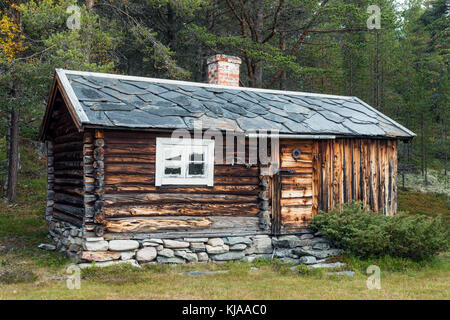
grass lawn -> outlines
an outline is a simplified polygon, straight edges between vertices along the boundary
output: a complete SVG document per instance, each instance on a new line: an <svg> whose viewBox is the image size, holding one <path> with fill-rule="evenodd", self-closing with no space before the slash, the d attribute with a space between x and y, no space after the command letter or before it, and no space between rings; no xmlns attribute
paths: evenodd
<svg viewBox="0 0 450 320"><path fill-rule="evenodd" d="M172 266L165 265L149 266L137 269L125 265L98 269L82 270L81 290L69 290L66 285L67 267L72 263L62 253L42 251L36 247L41 243L51 243L46 234L46 227L43 219L45 200L45 173L43 161L27 156L28 152L23 152L23 167L35 169L22 173L18 202L10 205L0 202L0 299L450 299L450 253L445 253L431 261L419 263L400 259L382 259L363 261L344 256L338 257L339 261L345 261L348 265L341 270L355 270L354 277L345 276L327 275L327 271L319 270L298 272L290 269L290 265L282 264L275 261L256 261L252 263L235 262L222 264L204 264ZM412 214L422 214L434 215L439 212L445 215L447 222L450 215L449 201L445 196L401 191L399 195L399 210L409 209ZM381 270L381 290L368 290L366 284L367 277L366 270L370 264L378 265ZM229 270L227 273L194 276L178 274L194 270Z"/></svg>

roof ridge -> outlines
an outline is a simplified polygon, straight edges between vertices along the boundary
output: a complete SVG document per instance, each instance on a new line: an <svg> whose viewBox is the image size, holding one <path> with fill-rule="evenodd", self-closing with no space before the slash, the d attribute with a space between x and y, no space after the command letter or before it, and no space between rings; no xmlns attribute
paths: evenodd
<svg viewBox="0 0 450 320"><path fill-rule="evenodd" d="M270 89L246 87L242 87L226 86L206 83L189 81L167 79L125 75L109 73L104 73L84 71L70 70L57 68L56 70L65 74L68 74L84 76L93 76L109 78L113 78L131 81L140 81L156 83L161 83L185 85L197 86L207 88L215 88L245 91L267 93L287 94L285 95L293 94L293 95L329 98L340 99L353 99L357 97L353 96L335 95L297 91L291 91Z"/></svg>

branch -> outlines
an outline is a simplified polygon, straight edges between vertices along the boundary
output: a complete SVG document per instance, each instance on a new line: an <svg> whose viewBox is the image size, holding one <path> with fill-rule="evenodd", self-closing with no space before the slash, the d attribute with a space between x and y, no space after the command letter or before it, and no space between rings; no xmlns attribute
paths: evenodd
<svg viewBox="0 0 450 320"><path fill-rule="evenodd" d="M244 19L238 15L236 10L234 6L231 1L232 0L226 0L227 4L236 18L237 18L240 24L241 28L241 32L243 36L243 38L247 38L247 32L246 32ZM253 73L251 69L251 65L249 56L247 52L244 52L248 75L250 79L253 79Z"/></svg>
<svg viewBox="0 0 450 320"><path fill-rule="evenodd" d="M300 37L294 46L291 50L289 54L289 55L294 56L304 41L310 30L310 29L315 22L319 15L321 14L322 10L326 5L329 0L323 0L319 8L313 16L309 22L304 29L304 30ZM276 74L274 76L268 86L272 86L275 81L281 76L284 70L284 68L278 70Z"/></svg>
<svg viewBox="0 0 450 320"><path fill-rule="evenodd" d="M271 32L263 41L262 43L264 43L271 39L275 34L276 26L277 28L279 14L283 5L284 1L285 0L280 0L279 3L279 4L274 14L274 19Z"/></svg>
<svg viewBox="0 0 450 320"><path fill-rule="evenodd" d="M363 31L367 31L367 29L361 28L345 28L343 29L339 29L321 30L309 30L309 33L337 33L346 32ZM278 30L278 32L282 32L285 33L298 31L302 30L306 30L303 28L299 29L283 30Z"/></svg>

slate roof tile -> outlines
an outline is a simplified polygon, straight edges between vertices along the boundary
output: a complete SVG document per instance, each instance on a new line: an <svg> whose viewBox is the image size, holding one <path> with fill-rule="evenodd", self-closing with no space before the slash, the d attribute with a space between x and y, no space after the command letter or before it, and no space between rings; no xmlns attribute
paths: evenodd
<svg viewBox="0 0 450 320"><path fill-rule="evenodd" d="M67 80L73 92L81 107L76 112L83 110L88 120L83 121L83 125L93 125L109 127L177 129L192 129L201 122L204 129L212 128L223 130L267 130L274 129L287 134L327 134L347 136L370 136L412 138L414 134L394 121L379 113L363 102L354 97L337 96L242 88L229 88L204 84L180 82L167 80L110 75L59 70L58 75L62 74Z"/></svg>

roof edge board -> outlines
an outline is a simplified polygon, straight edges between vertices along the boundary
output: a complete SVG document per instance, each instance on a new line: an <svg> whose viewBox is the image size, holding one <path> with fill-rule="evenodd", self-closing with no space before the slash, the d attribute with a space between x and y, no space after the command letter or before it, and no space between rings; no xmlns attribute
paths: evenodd
<svg viewBox="0 0 450 320"><path fill-rule="evenodd" d="M361 99L357 97L353 97L372 111L376 113L381 117L390 122L394 125L399 127L400 129L404 131L411 136L411 139L417 136L415 133L405 127L389 117L383 114L383 113L371 106Z"/></svg>
<svg viewBox="0 0 450 320"><path fill-rule="evenodd" d="M52 85L50 89L49 99L46 106L45 111L44 117L39 131L39 139L40 141L44 141L44 136L45 138L46 134L48 126L48 118L51 111L50 109L52 108L56 94L57 81L55 76L52 82Z"/></svg>
<svg viewBox="0 0 450 320"><path fill-rule="evenodd" d="M77 116L81 126L85 123L86 123L90 122L78 99L66 75L66 70L60 69L56 69L56 73L65 92L71 104L75 111L76 116Z"/></svg>

